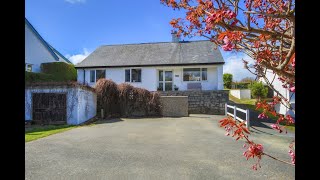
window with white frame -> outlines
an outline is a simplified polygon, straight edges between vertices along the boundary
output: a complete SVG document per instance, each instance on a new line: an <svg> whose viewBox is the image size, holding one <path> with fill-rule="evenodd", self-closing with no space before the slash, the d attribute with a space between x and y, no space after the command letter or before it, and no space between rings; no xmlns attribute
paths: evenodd
<svg viewBox="0 0 320 180"><path fill-rule="evenodd" d="M97 81L97 80L101 78L105 78L106 70L90 70L90 82L93 83Z"/></svg>
<svg viewBox="0 0 320 180"><path fill-rule="evenodd" d="M25 66L25 71L30 72L32 72L32 64L30 64L26 63Z"/></svg>
<svg viewBox="0 0 320 180"><path fill-rule="evenodd" d="M183 81L206 81L207 79L207 68L184 68L183 71Z"/></svg>
<svg viewBox="0 0 320 180"><path fill-rule="evenodd" d="M141 82L141 69L125 69L125 82Z"/></svg>
<svg viewBox="0 0 320 180"><path fill-rule="evenodd" d="M105 78L106 76L105 77L106 71L104 70L96 70L96 81L100 79L101 78Z"/></svg>
<svg viewBox="0 0 320 180"><path fill-rule="evenodd" d="M96 74L95 70L90 70L90 82L93 83L95 82L95 77L96 79L95 74L96 76L95 72Z"/></svg>

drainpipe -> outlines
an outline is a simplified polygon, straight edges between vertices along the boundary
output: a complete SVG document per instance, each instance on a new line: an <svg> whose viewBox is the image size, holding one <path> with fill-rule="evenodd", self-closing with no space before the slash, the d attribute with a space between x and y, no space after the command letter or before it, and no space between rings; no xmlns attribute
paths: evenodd
<svg viewBox="0 0 320 180"><path fill-rule="evenodd" d="M289 89L286 89L286 97L289 102L289 106L290 104L290 96ZM289 110L289 108L285 107L287 113ZM289 94L289 95L288 96L288 94ZM285 113L285 115L286 115L286 114Z"/></svg>
<svg viewBox="0 0 320 180"><path fill-rule="evenodd" d="M85 86L85 69L83 69L84 74L83 77L83 83Z"/></svg>

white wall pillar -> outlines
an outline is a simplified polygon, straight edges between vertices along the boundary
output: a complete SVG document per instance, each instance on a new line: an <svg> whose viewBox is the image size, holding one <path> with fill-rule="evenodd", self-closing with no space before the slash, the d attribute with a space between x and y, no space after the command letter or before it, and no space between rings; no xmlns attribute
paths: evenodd
<svg viewBox="0 0 320 180"><path fill-rule="evenodd" d="M218 86L217 90L223 90L224 89L223 82L223 65L219 66L217 68L217 74L218 82Z"/></svg>
<svg viewBox="0 0 320 180"><path fill-rule="evenodd" d="M84 73L83 69L77 69L77 81L78 83L83 84L84 80L83 78L84 74Z"/></svg>

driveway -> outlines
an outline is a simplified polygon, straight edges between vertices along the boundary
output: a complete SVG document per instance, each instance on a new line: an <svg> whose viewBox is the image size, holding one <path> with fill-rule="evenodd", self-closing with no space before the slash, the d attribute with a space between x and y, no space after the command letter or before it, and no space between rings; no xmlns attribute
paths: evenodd
<svg viewBox="0 0 320 180"><path fill-rule="evenodd" d="M219 127L218 122L224 116L204 115L191 115L190 117L176 118L149 118L131 119L125 118L102 122L96 125L77 128L30 142L25 144L25 173L26 179L149 179L228 179L294 179L295 168L265 157L261 160L262 168L257 171L250 169L255 161L245 159L242 153L243 141L236 141L230 137L225 136L225 130ZM265 151L275 155L280 158L289 161L288 147L291 137L262 133L254 131L251 137L258 142L264 144Z"/></svg>

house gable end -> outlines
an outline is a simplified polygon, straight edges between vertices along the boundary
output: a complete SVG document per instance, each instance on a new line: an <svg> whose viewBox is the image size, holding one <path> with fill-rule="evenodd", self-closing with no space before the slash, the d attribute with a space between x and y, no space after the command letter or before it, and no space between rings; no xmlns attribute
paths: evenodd
<svg viewBox="0 0 320 180"><path fill-rule="evenodd" d="M49 52L53 57L55 60L59 61L59 58L55 53L50 47L47 43L36 30L25 17L25 23L27 26L31 31L40 41Z"/></svg>

